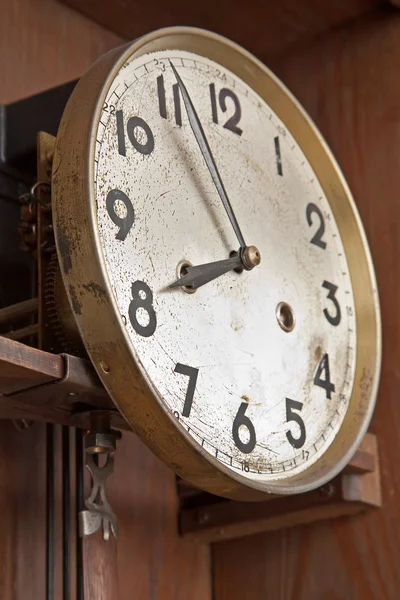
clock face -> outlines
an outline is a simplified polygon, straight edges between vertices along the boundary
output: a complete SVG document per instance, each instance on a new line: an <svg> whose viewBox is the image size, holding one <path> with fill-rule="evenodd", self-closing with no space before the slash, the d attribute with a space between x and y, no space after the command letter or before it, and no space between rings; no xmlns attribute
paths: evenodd
<svg viewBox="0 0 400 600"><path fill-rule="evenodd" d="M100 117L92 151L93 198L104 265L128 344L162 407L200 450L238 476L261 483L300 474L322 456L337 435L349 405L355 377L356 329L353 289L341 236L325 194L302 149L268 104L238 77L207 57L179 50L131 56L111 82ZM228 272L194 291L168 287L185 272L185 267L226 259L240 246L190 126L186 109L170 60L180 75L195 107L246 243L258 247L262 262L251 271Z"/></svg>

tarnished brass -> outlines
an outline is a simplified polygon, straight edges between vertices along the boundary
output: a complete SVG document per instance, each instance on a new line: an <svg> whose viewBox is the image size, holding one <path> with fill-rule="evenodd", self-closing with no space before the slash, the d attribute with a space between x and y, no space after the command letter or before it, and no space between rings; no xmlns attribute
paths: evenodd
<svg viewBox="0 0 400 600"><path fill-rule="evenodd" d="M254 246L249 246L247 247L246 247L243 253L243 258L246 268L251 269L260 264L261 260L261 256L259 250Z"/></svg>
<svg viewBox="0 0 400 600"><path fill-rule="evenodd" d="M105 387L124 416L150 448L182 477L197 486L213 493L237 499L265 500L265 493L288 494L308 491L322 485L339 473L348 462L363 438L373 411L379 380L381 356L381 327L377 286L371 258L360 219L349 189L329 149L309 118L294 97L264 65L239 46L217 35L198 29L176 27L157 31L114 50L99 59L77 85L64 112L57 139L53 163L52 187L55 236L63 279L79 329L89 355ZM347 413L337 437L321 459L300 476L289 476L284 480L263 484L248 481L239 474L234 474L209 455L177 426L173 416L165 411L160 397L135 357L134 348L129 344L105 268L97 227L93 182L94 154L97 124L111 82L128 57L163 49L192 51L216 61L237 75L267 102L291 132L307 157L326 195L339 228L346 253L355 299L357 329L357 356L354 388Z"/></svg>

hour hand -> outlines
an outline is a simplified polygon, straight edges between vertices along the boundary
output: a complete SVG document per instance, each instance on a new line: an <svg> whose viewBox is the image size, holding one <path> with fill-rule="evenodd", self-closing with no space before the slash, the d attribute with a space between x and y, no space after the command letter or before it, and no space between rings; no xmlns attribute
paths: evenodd
<svg viewBox="0 0 400 600"><path fill-rule="evenodd" d="M200 265L187 267L187 273L182 277L169 286L169 288L181 287L183 286L196 289L228 272L237 268L242 268L242 262L240 253L238 253L234 256L227 259Z"/></svg>

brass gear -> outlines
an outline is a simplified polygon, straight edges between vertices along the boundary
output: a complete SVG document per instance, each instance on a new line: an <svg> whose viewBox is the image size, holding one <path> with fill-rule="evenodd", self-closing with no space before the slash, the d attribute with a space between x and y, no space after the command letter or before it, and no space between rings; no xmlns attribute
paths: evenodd
<svg viewBox="0 0 400 600"><path fill-rule="evenodd" d="M54 350L65 352L79 356L86 356L86 352L82 343L72 311L65 290L59 266L57 254L53 253L46 268L44 283L44 297L45 318L46 326L50 328L56 347Z"/></svg>

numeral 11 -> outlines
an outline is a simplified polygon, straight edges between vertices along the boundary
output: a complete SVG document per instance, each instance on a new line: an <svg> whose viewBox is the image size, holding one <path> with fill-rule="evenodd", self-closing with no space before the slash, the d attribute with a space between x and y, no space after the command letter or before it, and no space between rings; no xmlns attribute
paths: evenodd
<svg viewBox="0 0 400 600"><path fill-rule="evenodd" d="M157 89L159 104L159 110L161 118L167 119L168 117L167 113L166 98L164 79L163 75L157 76ZM181 107L179 87L177 83L172 86L172 90L174 103L175 121L178 126L182 126Z"/></svg>

